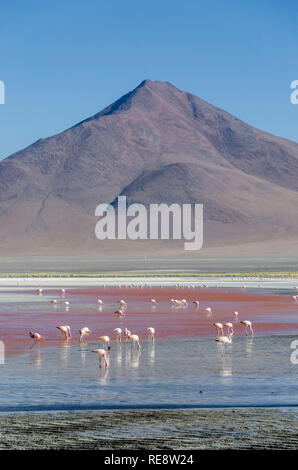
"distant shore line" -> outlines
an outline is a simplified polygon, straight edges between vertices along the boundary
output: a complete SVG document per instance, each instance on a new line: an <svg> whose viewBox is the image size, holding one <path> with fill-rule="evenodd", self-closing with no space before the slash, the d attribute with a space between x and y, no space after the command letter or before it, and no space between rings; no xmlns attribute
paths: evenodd
<svg viewBox="0 0 298 470"><path fill-rule="evenodd" d="M157 273L153 272L132 272L126 273L122 272L116 273L97 273L79 272L75 273L63 272L49 272L3 273L0 272L0 278L14 278L18 279L31 278L97 278L101 279L104 278L137 278L135 277L144 278L194 278L203 279L207 278L212 279L224 278L237 279L259 279L257 280L276 279L298 279L298 272L231 272L201 273L161 272Z"/></svg>

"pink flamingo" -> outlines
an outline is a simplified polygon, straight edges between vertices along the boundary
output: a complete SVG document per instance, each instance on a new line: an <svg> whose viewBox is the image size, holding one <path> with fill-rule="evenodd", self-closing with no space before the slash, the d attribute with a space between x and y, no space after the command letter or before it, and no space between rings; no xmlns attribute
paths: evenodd
<svg viewBox="0 0 298 470"><path fill-rule="evenodd" d="M108 363L106 359L106 351L103 349L98 349L90 351L98 355L99 361L99 367L101 367L101 363L103 357L106 369L108 367Z"/></svg>
<svg viewBox="0 0 298 470"><path fill-rule="evenodd" d="M225 345L227 344L231 344L232 342L232 335L234 334L230 334L227 336L219 336L213 341L219 342L221 344L222 348L222 356L225 356Z"/></svg>
<svg viewBox="0 0 298 470"><path fill-rule="evenodd" d="M216 322L218 323L213 323L213 324L215 327L218 333L218 334L223 336L224 335L223 331L223 327L222 323Z"/></svg>
<svg viewBox="0 0 298 470"><path fill-rule="evenodd" d="M121 342L122 329L120 328L115 328L114 330L116 338L116 342Z"/></svg>
<svg viewBox="0 0 298 470"><path fill-rule="evenodd" d="M231 322L228 322L223 325L227 328L228 328L228 334L234 334L233 325Z"/></svg>
<svg viewBox="0 0 298 470"><path fill-rule="evenodd" d="M29 333L28 333L30 337L34 340L35 340L31 347L31 348L36 344L41 341L45 339L42 335L36 332L29 331Z"/></svg>
<svg viewBox="0 0 298 470"><path fill-rule="evenodd" d="M82 327L84 328L79 329L80 338L79 342L80 340L80 343L85 335L89 335L91 334L91 330L87 327Z"/></svg>
<svg viewBox="0 0 298 470"><path fill-rule="evenodd" d="M139 351L141 348L141 346L139 340L139 336L134 334L128 337L128 340L131 341L132 344L137 344Z"/></svg>
<svg viewBox="0 0 298 470"><path fill-rule="evenodd" d="M252 327L252 322L247 320L242 320L244 321L239 322L245 326L245 332L247 337L248 333L248 329L251 333L251 336L254 336L254 333Z"/></svg>
<svg viewBox="0 0 298 470"><path fill-rule="evenodd" d="M108 336L102 335L104 336L99 337L99 340L105 344L107 344L107 347L109 351L111 347L110 342L110 338Z"/></svg>
<svg viewBox="0 0 298 470"><path fill-rule="evenodd" d="M150 338L153 342L155 338L155 329L152 327L151 327L147 328L147 329L149 340Z"/></svg>
<svg viewBox="0 0 298 470"><path fill-rule="evenodd" d="M62 325L64 326L59 326L55 327L61 332L63 338L64 336L66 340L67 339L70 337L71 337L70 328L70 326L66 325L68 326Z"/></svg>

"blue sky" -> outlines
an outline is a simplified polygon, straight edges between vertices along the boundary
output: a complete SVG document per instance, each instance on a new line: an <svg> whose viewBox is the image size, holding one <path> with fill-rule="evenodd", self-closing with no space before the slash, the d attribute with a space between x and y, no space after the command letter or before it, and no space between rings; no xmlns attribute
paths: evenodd
<svg viewBox="0 0 298 470"><path fill-rule="evenodd" d="M0 106L0 158L3 158L40 138L55 134L93 114L138 85L145 78L168 81L179 88L193 93L255 126L274 134L298 141L298 106L290 103L290 82L298 78L298 55L297 2L289 0L285 2L273 0L246 1L232 0L188 1L165 0L142 2L134 0L120 1L82 0L26 0L1 1L0 21L0 79L6 83L6 103Z"/></svg>

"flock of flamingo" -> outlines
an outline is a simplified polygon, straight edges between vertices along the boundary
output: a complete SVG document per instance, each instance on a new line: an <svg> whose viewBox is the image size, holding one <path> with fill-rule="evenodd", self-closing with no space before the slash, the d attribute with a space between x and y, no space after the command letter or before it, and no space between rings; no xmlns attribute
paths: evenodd
<svg viewBox="0 0 298 470"><path fill-rule="evenodd" d="M232 343L232 338L234 334L234 327L232 322L222 323L216 322L212 324L216 328L217 335L214 340L222 345L222 355L225 356L225 345ZM99 342L107 346L107 350L102 348L91 350L91 352L96 354L99 359L99 366L100 368L103 360L106 368L108 368L107 353L111 348L111 341L109 336L103 335L98 338ZM124 330L124 337L125 341L136 345L139 350L142 349L138 334L133 334L126 327ZM173 308L185 308L189 305L186 299L176 299L170 298L169 301ZM55 327L60 331L63 338L67 340L71 337L71 330L69 325L61 325ZM40 342L47 339L38 332L29 331L29 335L34 341L31 347ZM127 302L123 299L118 301L120 308L114 312L119 316L126 316ZM245 327L245 334L254 336L254 332L252 326L252 322L248 320L243 320L239 322ZM81 343L84 337L91 334L90 328L86 326L79 329L79 342ZM122 329L118 327L114 329L116 343L122 342ZM155 338L155 330L152 326L147 328L148 339L153 342ZM194 300L193 303L198 310L200 307L200 300ZM154 309L157 304L156 299L149 299ZM67 309L71 303L68 300L63 300L63 303ZM104 304L102 299L98 299L97 303L101 308ZM204 309L210 314L212 314L211 306ZM57 305L59 300L49 300L53 304ZM42 294L43 290L41 288L37 289L37 294ZM66 291L63 287L60 293L64 296ZM238 312L234 311L234 316L238 321ZM246 285L241 285L241 288L246 288ZM224 331L225 327L227 330L226 335Z"/></svg>

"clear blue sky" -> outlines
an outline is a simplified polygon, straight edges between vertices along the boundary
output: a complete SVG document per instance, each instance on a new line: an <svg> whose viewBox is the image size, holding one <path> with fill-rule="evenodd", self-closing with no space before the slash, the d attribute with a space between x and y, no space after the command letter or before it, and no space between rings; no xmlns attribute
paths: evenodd
<svg viewBox="0 0 298 470"><path fill-rule="evenodd" d="M93 114L138 85L145 78L169 81L179 88L191 92L263 130L298 141L298 106L290 103L290 82L298 78L298 53L297 2L276 0L243 1L235 0L186 0L151 0L147 2L114 0L50 0L2 0L0 14L0 79L6 84L6 103L0 106L0 158L3 158L40 138L55 134Z"/></svg>

